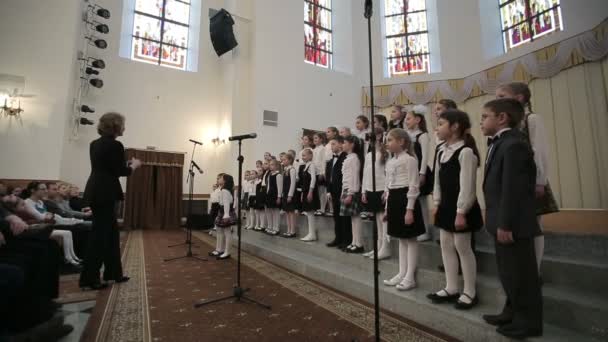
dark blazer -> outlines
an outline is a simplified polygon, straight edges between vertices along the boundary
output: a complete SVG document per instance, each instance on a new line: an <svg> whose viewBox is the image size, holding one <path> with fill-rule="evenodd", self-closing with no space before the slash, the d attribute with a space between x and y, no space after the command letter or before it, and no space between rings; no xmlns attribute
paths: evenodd
<svg viewBox="0 0 608 342"><path fill-rule="evenodd" d="M535 204L535 186L536 168L531 149L525 142L520 131L516 129L512 129L503 133L498 140L494 143L486 160L483 187L486 205L486 214L485 227L490 234L495 235L498 228L512 231L514 239L521 238L530 238L542 234L536 217Z"/></svg>
<svg viewBox="0 0 608 342"><path fill-rule="evenodd" d="M118 200L124 199L123 191L119 181L119 177L124 176L130 176L132 169L127 166L124 148L121 142L112 137L103 136L90 143L91 173L86 185L84 194L85 202L93 204L109 204Z"/></svg>
<svg viewBox="0 0 608 342"><path fill-rule="evenodd" d="M327 184L327 189L333 196L341 194L342 190L342 167L343 163L347 156L346 152L342 152L338 157L338 158L334 166L333 163L333 159L328 161L326 164L325 177Z"/></svg>

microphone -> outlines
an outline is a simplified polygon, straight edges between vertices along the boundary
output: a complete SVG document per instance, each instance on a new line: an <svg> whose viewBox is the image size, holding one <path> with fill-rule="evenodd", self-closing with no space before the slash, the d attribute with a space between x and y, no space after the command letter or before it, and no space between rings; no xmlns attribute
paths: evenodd
<svg viewBox="0 0 608 342"><path fill-rule="evenodd" d="M192 139L189 139L190 142L200 145L203 145L203 143Z"/></svg>
<svg viewBox="0 0 608 342"><path fill-rule="evenodd" d="M246 134L234 136L228 138L229 141L240 140L249 139L253 139L257 137L257 134L255 133L249 133L251 134Z"/></svg>
<svg viewBox="0 0 608 342"><path fill-rule="evenodd" d="M373 9L372 0L365 0L364 9L365 7L364 13L364 17L367 18L371 18L373 14Z"/></svg>
<svg viewBox="0 0 608 342"><path fill-rule="evenodd" d="M195 161L192 161L192 165L198 170L200 174L203 174L203 172L201 168L199 167Z"/></svg>

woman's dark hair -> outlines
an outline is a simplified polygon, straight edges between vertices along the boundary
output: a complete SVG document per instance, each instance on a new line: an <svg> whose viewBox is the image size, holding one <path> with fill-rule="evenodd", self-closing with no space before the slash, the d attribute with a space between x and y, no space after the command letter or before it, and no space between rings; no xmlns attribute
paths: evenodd
<svg viewBox="0 0 608 342"><path fill-rule="evenodd" d="M471 148L478 161L477 166L481 165L480 164L480 156L474 137L470 134L471 127L471 123L468 113L458 110L453 109L443 112L438 118L448 121L449 125L451 126L458 123L458 133L460 137L464 140L465 146Z"/></svg>
<svg viewBox="0 0 608 342"><path fill-rule="evenodd" d="M369 120L366 116L362 115L358 115L360 116L357 116L356 120L361 120L367 129L369 126Z"/></svg>
<svg viewBox="0 0 608 342"><path fill-rule="evenodd" d="M379 114L375 114L374 117L380 124L382 128L386 131L388 130L388 122L386 116Z"/></svg>
<svg viewBox="0 0 608 342"><path fill-rule="evenodd" d="M457 105L456 102L450 99L442 99L437 102L441 104L447 109L445 110L453 109L457 109Z"/></svg>
<svg viewBox="0 0 608 342"><path fill-rule="evenodd" d="M31 181L23 191L22 194L23 199L24 198L29 198L34 192L38 191L39 186L44 183L36 181L32 181L32 183Z"/></svg>
<svg viewBox="0 0 608 342"><path fill-rule="evenodd" d="M357 156L360 162L360 166L359 179L361 180L363 175L364 155L364 142L359 138L353 135L344 138L344 141L352 143L354 145L353 150L353 154L354 152Z"/></svg>
<svg viewBox="0 0 608 342"><path fill-rule="evenodd" d="M125 119L123 115L115 112L110 112L104 114L100 117L97 129L99 135L104 136L116 137L122 132L125 123Z"/></svg>
<svg viewBox="0 0 608 342"><path fill-rule="evenodd" d="M304 146L304 148L314 148L313 138L312 135L306 134L305 133L302 137L302 139L305 137L307 137L309 142L308 146Z"/></svg>
<svg viewBox="0 0 608 342"><path fill-rule="evenodd" d="M231 175L223 173L222 176L224 183L223 189L227 190L228 191L232 194L234 190L234 186L235 186L233 177Z"/></svg>

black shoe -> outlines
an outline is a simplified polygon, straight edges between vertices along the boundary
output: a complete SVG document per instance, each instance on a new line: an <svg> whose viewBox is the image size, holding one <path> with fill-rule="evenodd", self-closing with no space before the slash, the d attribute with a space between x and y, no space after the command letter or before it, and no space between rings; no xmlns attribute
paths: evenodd
<svg viewBox="0 0 608 342"><path fill-rule="evenodd" d="M521 340L530 337L537 337L542 336L542 329L533 329L522 327L516 326L512 324L509 324L498 327L496 331L502 335L510 338L517 339Z"/></svg>
<svg viewBox="0 0 608 342"><path fill-rule="evenodd" d="M326 244L327 247L337 247L341 244L338 241L334 240L333 241Z"/></svg>
<svg viewBox="0 0 608 342"><path fill-rule="evenodd" d="M457 294L451 294L443 288L440 292L442 291L445 292L446 296L442 296L435 293L428 294L426 297L436 304L455 302L459 297L459 295Z"/></svg>
<svg viewBox="0 0 608 342"><path fill-rule="evenodd" d="M44 333L44 337L49 341L56 341L69 334L74 330L73 326L69 324L63 324L58 326L50 328L46 331Z"/></svg>
<svg viewBox="0 0 608 342"><path fill-rule="evenodd" d="M130 278L131 277L123 276L115 280L116 283L122 283L127 282Z"/></svg>
<svg viewBox="0 0 608 342"><path fill-rule="evenodd" d="M470 303L462 302L459 298L457 301L454 306L456 309L461 310L468 310L472 308L478 304L478 298L476 295L473 299L468 295L466 293L462 293L462 295L470 299L471 301Z"/></svg>
<svg viewBox="0 0 608 342"><path fill-rule="evenodd" d="M98 282L96 283L79 283L79 286L83 291L87 289L94 290L99 290L107 288L109 286L108 283L104 283Z"/></svg>
<svg viewBox="0 0 608 342"><path fill-rule="evenodd" d="M352 246L354 247L345 250L346 253L356 254L360 254L364 253L364 248L361 246Z"/></svg>
<svg viewBox="0 0 608 342"><path fill-rule="evenodd" d="M219 256L215 259L219 260L223 260L231 258L230 257L230 255L225 255L227 256Z"/></svg>
<svg viewBox="0 0 608 342"><path fill-rule="evenodd" d="M512 315L504 313L500 313L502 314L494 315L483 315L482 317L486 323L497 326L505 325L510 323L513 319Z"/></svg>

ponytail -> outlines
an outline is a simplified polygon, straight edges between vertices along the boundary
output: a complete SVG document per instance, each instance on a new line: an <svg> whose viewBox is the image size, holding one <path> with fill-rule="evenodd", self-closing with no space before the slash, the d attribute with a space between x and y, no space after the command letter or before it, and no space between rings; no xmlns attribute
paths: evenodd
<svg viewBox="0 0 608 342"><path fill-rule="evenodd" d="M465 133L463 137L466 148L467 147L471 148L474 154L477 158L477 167L481 166L480 165L480 155L474 138L471 134L470 129L465 131Z"/></svg>

